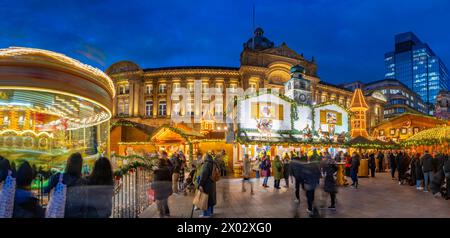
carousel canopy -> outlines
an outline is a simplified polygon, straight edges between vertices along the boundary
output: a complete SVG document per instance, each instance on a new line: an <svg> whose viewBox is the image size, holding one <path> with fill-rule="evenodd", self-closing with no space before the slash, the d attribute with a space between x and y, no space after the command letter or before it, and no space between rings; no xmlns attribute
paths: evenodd
<svg viewBox="0 0 450 238"><path fill-rule="evenodd" d="M438 127L422 131L414 135L403 142L404 145L409 146L430 145L435 145L445 143L449 143L450 141L450 128L449 126L446 126L442 127Z"/></svg>

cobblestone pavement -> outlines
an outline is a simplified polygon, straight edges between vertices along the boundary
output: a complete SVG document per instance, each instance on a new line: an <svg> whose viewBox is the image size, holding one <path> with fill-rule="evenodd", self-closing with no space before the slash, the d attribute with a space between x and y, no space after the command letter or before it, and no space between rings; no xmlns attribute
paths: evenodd
<svg viewBox="0 0 450 238"><path fill-rule="evenodd" d="M378 173L375 178L360 178L360 186L357 190L349 187L340 187L337 196L337 211L331 211L325 208L329 206L329 196L320 189L316 189L315 200L315 205L320 208L321 216L331 218L422 218L443 217L450 218L450 201L439 198L434 198L432 194L416 190L415 186L399 185L397 180L393 181L387 173ZM214 209L214 217L221 218L289 218L298 217L303 218L308 217L306 213L306 198L303 190L301 193L300 204L294 203L294 191L291 183L291 188L274 189L272 177L269 181L270 188L261 187L262 180L252 179L255 193L251 196L249 186L246 192L241 192L241 179L231 178L220 180L217 185L217 204ZM187 218L191 216L193 194L186 195L172 195L169 199L169 205L172 217ZM153 204L143 212L140 217L147 218L154 218L158 217L155 204ZM198 217L201 211L195 211L192 217ZM282 179L281 186L286 185Z"/></svg>

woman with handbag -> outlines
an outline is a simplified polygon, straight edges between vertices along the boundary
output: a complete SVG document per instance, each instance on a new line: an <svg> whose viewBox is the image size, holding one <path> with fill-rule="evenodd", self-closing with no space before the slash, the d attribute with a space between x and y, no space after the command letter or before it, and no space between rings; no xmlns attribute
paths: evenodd
<svg viewBox="0 0 450 238"><path fill-rule="evenodd" d="M60 201L65 203L64 208L64 218L83 218L87 216L87 209L86 205L87 193L85 185L88 183L82 176L82 165L83 161L82 157L80 153L74 153L69 156L64 173L58 173L51 176L48 185L48 187L44 189L44 193L49 193L55 188L59 185L63 184L66 188L64 201ZM51 196L49 204L52 203L52 198Z"/></svg>
<svg viewBox="0 0 450 238"><path fill-rule="evenodd" d="M271 163L268 155L264 155L263 158L263 162L262 160L261 166L262 176L264 176L263 187L268 188L269 186L267 185L270 175Z"/></svg>

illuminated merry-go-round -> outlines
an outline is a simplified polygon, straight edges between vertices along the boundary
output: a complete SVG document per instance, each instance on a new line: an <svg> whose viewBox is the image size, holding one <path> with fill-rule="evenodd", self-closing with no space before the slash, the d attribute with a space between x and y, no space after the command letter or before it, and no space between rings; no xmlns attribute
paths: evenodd
<svg viewBox="0 0 450 238"><path fill-rule="evenodd" d="M33 164L47 168L63 165L68 155L74 152L79 152L83 154L87 162L96 158L101 154L107 154L109 150L109 121L111 117L112 100L115 92L112 80L100 70L58 53L37 49L17 47L0 49L0 155L4 156L13 161L19 160L30 160Z"/></svg>

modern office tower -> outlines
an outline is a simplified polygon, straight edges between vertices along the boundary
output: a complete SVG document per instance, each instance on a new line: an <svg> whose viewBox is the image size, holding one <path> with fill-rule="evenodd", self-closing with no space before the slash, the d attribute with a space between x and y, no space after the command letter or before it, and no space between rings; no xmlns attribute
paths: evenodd
<svg viewBox="0 0 450 238"><path fill-rule="evenodd" d="M390 79L394 78L396 79L408 87L420 96L424 102L433 105L440 90L448 90L450 82L449 81L448 71L441 59L435 54L427 44L420 41L414 33L410 32L398 34L395 37L395 50L385 54L385 78Z"/></svg>

